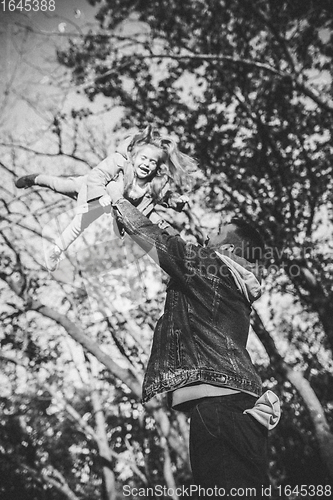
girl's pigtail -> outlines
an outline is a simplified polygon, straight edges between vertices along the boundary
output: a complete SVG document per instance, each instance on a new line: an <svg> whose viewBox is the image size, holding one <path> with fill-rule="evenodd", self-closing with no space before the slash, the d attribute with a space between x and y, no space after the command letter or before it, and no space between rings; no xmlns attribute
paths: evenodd
<svg viewBox="0 0 333 500"><path fill-rule="evenodd" d="M192 188L190 188L191 173L195 171L197 167L197 163L194 159L180 151L176 143L173 139L169 138L165 138L161 140L161 148L165 151L167 158L167 162L170 174L171 177L175 184L180 187L182 191L188 191Z"/></svg>
<svg viewBox="0 0 333 500"><path fill-rule="evenodd" d="M154 137L156 137L156 133L151 125L148 125L146 128L140 131L133 135L132 139L128 147L128 151L133 155L135 148L141 146L154 143Z"/></svg>

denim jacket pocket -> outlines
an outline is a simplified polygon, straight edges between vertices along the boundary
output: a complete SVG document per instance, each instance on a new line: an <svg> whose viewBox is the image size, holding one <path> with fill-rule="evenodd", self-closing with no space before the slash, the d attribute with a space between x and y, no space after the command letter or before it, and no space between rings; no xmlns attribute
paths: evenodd
<svg viewBox="0 0 333 500"><path fill-rule="evenodd" d="M172 330L170 337L170 343L168 351L169 359L171 368L176 369L180 368L182 364L182 358L180 340L180 331L181 330L177 329L173 331Z"/></svg>

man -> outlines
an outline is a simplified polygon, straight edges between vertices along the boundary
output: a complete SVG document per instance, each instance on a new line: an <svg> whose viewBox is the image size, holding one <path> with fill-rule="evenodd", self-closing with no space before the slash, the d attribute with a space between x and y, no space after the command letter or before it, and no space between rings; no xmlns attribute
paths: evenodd
<svg viewBox="0 0 333 500"><path fill-rule="evenodd" d="M223 488L227 491L240 488L256 487L256 498L260 498L262 489L269 485L267 469L267 428L271 427L276 403L272 398L272 393L256 402L261 394L261 381L254 368L246 348L250 322L251 303L260 297L259 263L264 251L264 244L258 232L239 219L233 219L229 224L222 226L219 234L211 238L207 246L188 244L177 235L172 235L152 223L124 198L119 187L115 185L112 195L112 202L116 218L135 241L156 260L159 265L171 278L167 288L164 313L156 325L151 353L143 385L143 403L160 393L167 393L172 406L176 409L190 411L191 418L190 435L190 456L194 480L203 488Z"/></svg>

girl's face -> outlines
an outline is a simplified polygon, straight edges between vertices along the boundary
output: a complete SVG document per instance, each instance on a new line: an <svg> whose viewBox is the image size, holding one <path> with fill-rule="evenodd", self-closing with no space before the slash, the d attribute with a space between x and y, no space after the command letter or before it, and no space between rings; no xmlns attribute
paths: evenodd
<svg viewBox="0 0 333 500"><path fill-rule="evenodd" d="M156 174L158 167L161 162L162 152L159 148L151 145L147 145L140 148L136 154L134 158L134 170L135 176L139 179L148 181L150 179Z"/></svg>

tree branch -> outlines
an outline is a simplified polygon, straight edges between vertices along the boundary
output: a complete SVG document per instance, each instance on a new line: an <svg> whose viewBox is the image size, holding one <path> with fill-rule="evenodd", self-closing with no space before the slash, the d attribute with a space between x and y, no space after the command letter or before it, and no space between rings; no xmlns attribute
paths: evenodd
<svg viewBox="0 0 333 500"><path fill-rule="evenodd" d="M141 384L138 380L137 376L133 374L130 369L123 368L113 361L111 357L102 351L98 344L94 341L65 316L44 305L39 301L32 301L27 304L27 310L33 310L53 320L64 328L71 337L83 346L86 350L92 354L114 374L118 378L130 388L130 389L137 398L141 398Z"/></svg>
<svg viewBox="0 0 333 500"><path fill-rule="evenodd" d="M50 384L44 384L46 389L59 403L85 433L88 437L92 438L98 447L100 458L102 459L102 463L111 471L113 477L113 466L111 461L112 457L127 464L140 479L145 483L148 483L145 477L139 470L135 462L127 459L115 452L109 447L105 430L106 423L105 422L103 410L99 401L97 401L96 394L93 390L91 393L92 399L92 404L96 421L97 430L95 431L81 416L70 403L57 393L57 392ZM113 485L114 476L111 482ZM104 426L104 430L102 432L102 426ZM110 491L114 491L113 487Z"/></svg>
<svg viewBox="0 0 333 500"><path fill-rule="evenodd" d="M49 472L45 469L38 471L29 466L25 464L20 463L20 467L26 470L34 477L39 480L43 480L47 484L52 486L64 495L65 495L68 500L80 500L70 488L68 484L65 480L61 473L51 466L49 471L59 478L61 482L49 476Z"/></svg>
<svg viewBox="0 0 333 500"><path fill-rule="evenodd" d="M231 56L210 54L141 54L135 53L135 59L160 59L183 60L195 60L224 62L228 62L234 64L252 67L272 74L285 79L292 81L295 87L309 97L319 106L329 112L333 113L333 100L327 98L327 101L324 100L310 88L303 83L298 77L284 71L275 68L268 64L262 63L258 61ZM114 70L112 69L95 78L95 83L113 74ZM82 88L87 88L91 86L91 82L82 86Z"/></svg>
<svg viewBox="0 0 333 500"><path fill-rule="evenodd" d="M82 162L89 166L88 162L84 159L74 154L66 153L62 151L58 151L57 153L51 153L39 151L37 151L29 147L25 146L21 144L11 144L0 142L0 146L13 148L20 149L27 152L35 154L36 156L55 157L63 156L66 157Z"/></svg>

